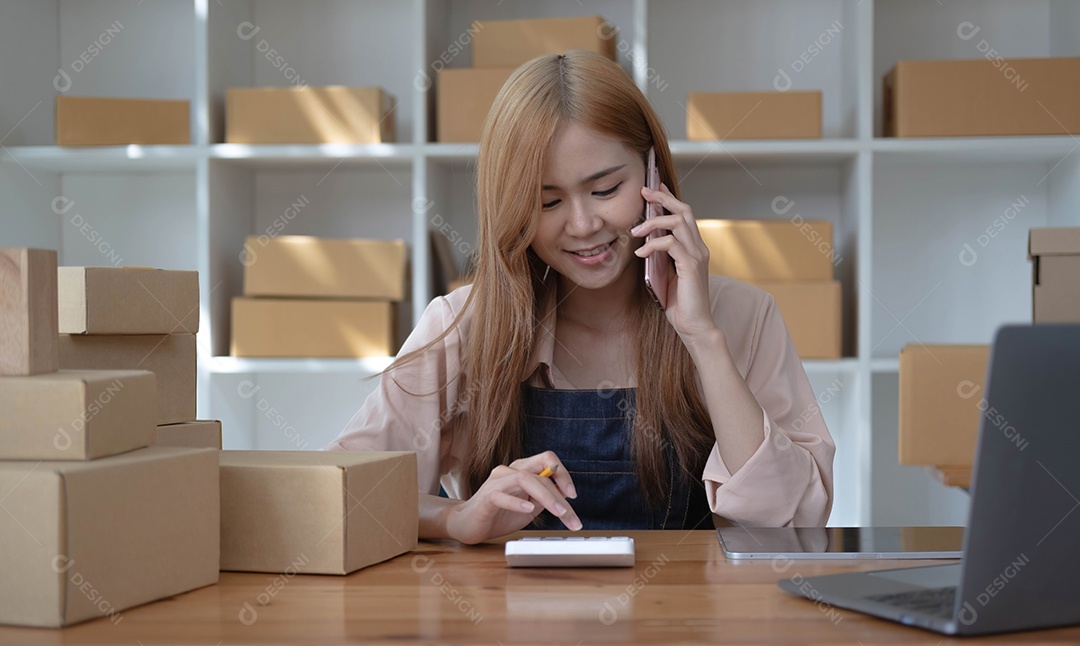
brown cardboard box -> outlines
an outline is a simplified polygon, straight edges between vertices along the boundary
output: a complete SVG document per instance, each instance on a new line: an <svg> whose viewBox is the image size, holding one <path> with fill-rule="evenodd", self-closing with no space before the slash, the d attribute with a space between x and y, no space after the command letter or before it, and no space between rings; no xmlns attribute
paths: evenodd
<svg viewBox="0 0 1080 646"><path fill-rule="evenodd" d="M313 357L336 358L379 356L391 356L396 351L394 310L391 303L384 301L324 300L252 298L234 298L232 309L232 355L239 357Z"/></svg>
<svg viewBox="0 0 1080 646"><path fill-rule="evenodd" d="M280 236L276 238L248 237L245 246L244 294L248 296L348 298L361 298L400 301L406 298L408 293L407 249L403 240L337 239L302 236Z"/></svg>
<svg viewBox="0 0 1080 646"><path fill-rule="evenodd" d="M688 93L686 132L688 140L707 141L741 139L802 139L822 137L822 95L820 91L786 92L738 92Z"/></svg>
<svg viewBox="0 0 1080 646"><path fill-rule="evenodd" d="M326 143L357 144L392 143L396 141L395 115L396 100L380 87L310 86L304 87L248 87L228 88L226 92L226 142L240 144L322 144Z"/></svg>
<svg viewBox="0 0 1080 646"><path fill-rule="evenodd" d="M60 333L75 334L146 334L197 333L199 324L199 294L198 273L194 271L176 271L134 267L59 267L58 274Z"/></svg>
<svg viewBox="0 0 1080 646"><path fill-rule="evenodd" d="M56 136L57 146L102 146L135 144L146 145L190 145L190 106L187 100L155 100L120 98L103 98L56 96Z"/></svg>
<svg viewBox="0 0 1080 646"><path fill-rule="evenodd" d="M411 452L238 451L221 451L221 570L283 572L290 568L303 574L346 574L412 550L418 542L418 483L416 455Z"/></svg>
<svg viewBox="0 0 1080 646"><path fill-rule="evenodd" d="M989 355L989 345L933 345L909 344L901 350L899 358L899 463L909 465L954 466L973 466L981 407L985 408L984 383Z"/></svg>
<svg viewBox="0 0 1080 646"><path fill-rule="evenodd" d="M479 69L444 69L439 71L437 85L436 133L438 142L478 142L484 122L498 93L515 69L511 67L494 67Z"/></svg>
<svg viewBox="0 0 1080 646"><path fill-rule="evenodd" d="M154 447L89 462L0 462L0 496L8 513L0 515L0 572L4 572L4 585L0 586L0 623L56 628L103 616L117 625L125 609L218 582L220 527L220 496L217 451Z"/></svg>
<svg viewBox="0 0 1080 646"><path fill-rule="evenodd" d="M157 426L155 439L152 445L159 446L198 448L211 448L220 450L222 446L222 438L221 421L196 421Z"/></svg>
<svg viewBox="0 0 1080 646"><path fill-rule="evenodd" d="M197 349L194 334L151 335L63 335L59 336L61 368L81 370L148 370L156 374L157 382L157 424L167 424L193 420L196 416L196 381Z"/></svg>
<svg viewBox="0 0 1080 646"><path fill-rule="evenodd" d="M602 54L613 60L616 58L615 27L599 16L483 21L478 23L472 40L472 65L476 68L503 67L516 67L538 56L562 54L571 49L583 49Z"/></svg>
<svg viewBox="0 0 1080 646"><path fill-rule="evenodd" d="M1080 323L1080 227L1055 228L1031 229L1029 237L1029 258L1033 260L1033 323Z"/></svg>
<svg viewBox="0 0 1080 646"><path fill-rule="evenodd" d="M832 241L832 226L828 220L804 220L800 218L798 222L786 220L698 220L698 227L710 253L710 273L727 276L750 282L801 281L829 281L833 279L834 262L838 263L839 259Z"/></svg>
<svg viewBox="0 0 1080 646"><path fill-rule="evenodd" d="M152 443L157 412L155 376L148 371L62 371L35 376L0 378L0 460L85 460L104 457L148 446Z"/></svg>
<svg viewBox="0 0 1080 646"><path fill-rule="evenodd" d="M841 357L841 285L839 281L822 281L818 282L759 282L756 286L772 295L780 311L800 358L805 359L836 359Z"/></svg>
<svg viewBox="0 0 1080 646"><path fill-rule="evenodd" d="M0 375L32 375L57 371L59 366L57 342L57 284L56 280L57 252L53 250L18 248L0 248Z"/></svg>
<svg viewBox="0 0 1080 646"><path fill-rule="evenodd" d="M885 136L908 137L1022 135L1056 135L1080 133L1080 57L1070 58L1032 58L1024 59L899 61L884 79L883 115Z"/></svg>

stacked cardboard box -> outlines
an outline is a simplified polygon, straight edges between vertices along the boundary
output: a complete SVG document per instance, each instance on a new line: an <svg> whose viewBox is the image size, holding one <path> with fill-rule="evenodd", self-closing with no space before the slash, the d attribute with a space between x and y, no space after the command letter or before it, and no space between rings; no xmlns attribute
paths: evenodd
<svg viewBox="0 0 1080 646"><path fill-rule="evenodd" d="M990 59L982 60L919 60L898 62L884 79L883 114L885 136L906 137L1055 135L1080 133L1080 61L1080 57L1064 58Z"/></svg>
<svg viewBox="0 0 1080 646"><path fill-rule="evenodd" d="M240 571L345 574L414 549L418 534L418 487L416 453L410 452L237 451L221 452L221 569ZM286 513L289 522L281 522Z"/></svg>
<svg viewBox="0 0 1080 646"><path fill-rule="evenodd" d="M232 355L246 357L346 357L389 356L396 352L395 303L407 298L407 259L405 243L401 240L331 239L302 236L282 236L272 239L250 237L246 245L248 262L244 274L244 297L234 298L232 306Z"/></svg>
<svg viewBox="0 0 1080 646"><path fill-rule="evenodd" d="M56 142L62 146L99 146L135 144L148 145L190 144L190 103L185 100L158 100L114 98L56 96Z"/></svg>
<svg viewBox="0 0 1080 646"><path fill-rule="evenodd" d="M615 27L599 16L475 22L472 31L472 68L439 68L437 80L436 138L440 142L478 142L484 122L496 96L515 68L532 59L543 55L560 54L572 49L587 49L615 59Z"/></svg>
<svg viewBox="0 0 1080 646"><path fill-rule="evenodd" d="M690 141L711 141L731 139L801 139L822 137L822 93L818 91L793 92L697 92L688 94L686 132Z"/></svg>
<svg viewBox="0 0 1080 646"><path fill-rule="evenodd" d="M1060 228L1031 229L1029 236L1029 257L1033 262L1033 323L1080 323L1080 227Z"/></svg>
<svg viewBox="0 0 1080 646"><path fill-rule="evenodd" d="M57 252L33 249L0 249L0 400L0 495L7 513L0 518L0 569L6 576L0 590L0 623L55 627L103 616L118 622L124 609L214 583L218 579L220 516L219 472L216 451L152 447L157 419L156 375L146 370L60 370Z"/></svg>
<svg viewBox="0 0 1080 646"><path fill-rule="evenodd" d="M699 220L697 225L710 252L710 274L722 275L751 283L772 294L783 317L800 358L833 359L841 357L841 287L839 281L833 279L833 269L838 256L833 245L832 227L828 220Z"/></svg>
<svg viewBox="0 0 1080 646"><path fill-rule="evenodd" d="M197 351L195 335L199 325L199 289L197 272L130 267L59 267L58 275L60 367L67 369L138 369L154 372L157 383L157 424L161 426L192 422L196 415ZM212 441L207 433L196 431L189 440L189 445L197 436L206 440L195 445L220 449L220 440Z"/></svg>
<svg viewBox="0 0 1080 646"><path fill-rule="evenodd" d="M361 144L392 143L396 141L395 113L396 99L380 87L312 86L291 87L251 87L229 88L226 92L226 142L241 144Z"/></svg>
<svg viewBox="0 0 1080 646"><path fill-rule="evenodd" d="M981 413L986 410L984 383L990 349L988 345L952 345L915 343L906 346L900 351L899 368L899 403L898 452L900 464L957 467L972 467Z"/></svg>

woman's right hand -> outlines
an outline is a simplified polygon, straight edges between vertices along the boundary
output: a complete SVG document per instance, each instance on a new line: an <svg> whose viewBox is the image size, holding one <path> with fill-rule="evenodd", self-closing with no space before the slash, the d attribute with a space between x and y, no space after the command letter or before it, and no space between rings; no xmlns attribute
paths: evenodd
<svg viewBox="0 0 1080 646"><path fill-rule="evenodd" d="M447 531L451 537L463 543L473 544L505 535L524 528L545 508L561 520L567 528L576 531L582 528L581 522L566 499L577 497L571 476L554 452L548 451L517 460L507 466L497 466L481 487L467 500L454 506L447 517ZM538 476L547 466L556 471L551 478Z"/></svg>

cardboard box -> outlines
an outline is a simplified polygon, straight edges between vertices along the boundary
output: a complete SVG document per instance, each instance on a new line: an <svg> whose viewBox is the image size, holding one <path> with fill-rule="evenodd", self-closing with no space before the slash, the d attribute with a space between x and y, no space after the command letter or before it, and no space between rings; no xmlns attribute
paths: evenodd
<svg viewBox="0 0 1080 646"><path fill-rule="evenodd" d="M125 609L218 582L220 526L220 496L217 451L154 447L90 462L0 462L0 494L7 514L0 514L0 569L4 574L4 585L0 587L0 623L45 627L60 627L103 616L118 624Z"/></svg>
<svg viewBox="0 0 1080 646"><path fill-rule="evenodd" d="M415 549L418 533L418 483L416 455L411 452L237 451L221 451L221 570L283 572L290 568L304 574L346 574Z"/></svg>
<svg viewBox="0 0 1080 646"><path fill-rule="evenodd" d="M972 466L975 455L980 415L985 396L984 383L989 355L989 345L932 345L910 344L902 349L899 356L899 463L907 465L955 466Z"/></svg>
<svg viewBox="0 0 1080 646"><path fill-rule="evenodd" d="M61 146L103 146L137 144L144 145L186 145L191 143L190 132L190 106L187 100L156 100L121 98L103 98L56 96L56 143Z"/></svg>
<svg viewBox="0 0 1080 646"><path fill-rule="evenodd" d="M157 413L155 376L148 371L62 371L35 376L0 378L0 460L85 460L104 457L148 446L152 443Z"/></svg>
<svg viewBox="0 0 1080 646"><path fill-rule="evenodd" d="M194 271L176 271L134 267L58 267L58 278L60 333L73 334L148 334L197 333L199 324L199 294L198 273Z"/></svg>
<svg viewBox="0 0 1080 646"><path fill-rule="evenodd" d="M392 143L396 141L395 115L396 100L380 87L306 86L302 87L240 87L226 89L226 142L241 144L361 144Z"/></svg>
<svg viewBox="0 0 1080 646"><path fill-rule="evenodd" d="M220 450L222 446L222 438L221 421L196 421L157 426L153 446L162 446L196 448L210 448Z"/></svg>
<svg viewBox="0 0 1080 646"><path fill-rule="evenodd" d="M408 294L408 274L407 251L404 240L337 239L302 236L280 236L272 239L249 237L245 245L244 293L248 296L331 298L360 298L402 301Z"/></svg>
<svg viewBox="0 0 1080 646"><path fill-rule="evenodd" d="M1033 323L1080 323L1080 227L1030 229L1029 257L1033 262Z"/></svg>
<svg viewBox="0 0 1080 646"><path fill-rule="evenodd" d="M232 306L232 355L239 357L312 357L337 358L391 356L396 352L394 308L391 303L384 301L310 300L296 299L234 298Z"/></svg>
<svg viewBox="0 0 1080 646"><path fill-rule="evenodd" d="M804 281L829 281L833 279L834 262L838 264L840 259L833 244L831 222L823 220L803 220L797 222L786 220L698 220L698 226L703 239L710 251L710 273L727 276L749 282Z"/></svg>
<svg viewBox="0 0 1080 646"><path fill-rule="evenodd" d="M195 336L190 334L164 335L59 335L61 369L79 370L149 370L157 376L157 425L194 420L196 416L196 379L197 349Z"/></svg>
<svg viewBox="0 0 1080 646"><path fill-rule="evenodd" d="M516 67L536 57L554 54L562 54L572 49L583 49L601 54L612 60L616 59L615 27L599 16L487 21L478 22L472 39L472 65L476 68L501 67Z"/></svg>
<svg viewBox="0 0 1080 646"><path fill-rule="evenodd" d="M438 142L479 142L483 125L498 93L515 69L510 66L478 69L441 69L437 78L436 134Z"/></svg>
<svg viewBox="0 0 1080 646"><path fill-rule="evenodd" d="M822 93L817 91L785 92L697 92L688 94L686 127L687 139L694 141L708 141L742 139L805 139L822 137Z"/></svg>
<svg viewBox="0 0 1080 646"><path fill-rule="evenodd" d="M885 136L906 137L1024 135L1058 135L1080 133L1080 57L1054 58L899 61L884 79L883 116Z"/></svg>
<svg viewBox="0 0 1080 646"><path fill-rule="evenodd" d="M781 313L799 356L803 359L839 359L842 353L841 286L840 281L823 281L819 282L759 282L756 286L772 295Z"/></svg>
<svg viewBox="0 0 1080 646"><path fill-rule="evenodd" d="M0 375L32 375L57 371L59 367L57 341L57 285L56 278L57 252L53 250L18 248L0 248Z"/></svg>

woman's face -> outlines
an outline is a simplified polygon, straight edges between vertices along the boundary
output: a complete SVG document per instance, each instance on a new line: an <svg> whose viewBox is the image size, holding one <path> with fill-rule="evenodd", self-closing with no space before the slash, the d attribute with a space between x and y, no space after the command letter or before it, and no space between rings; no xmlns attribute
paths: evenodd
<svg viewBox="0 0 1080 646"><path fill-rule="evenodd" d="M539 227L531 246L540 259L576 286L588 289L598 289L610 285L638 259L632 252L644 242L628 234L628 230L642 219L645 205L641 192L645 179L645 168L640 158L617 140L576 123L567 123L558 129L548 149L542 183L542 210Z"/></svg>

